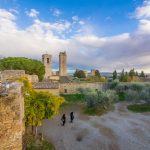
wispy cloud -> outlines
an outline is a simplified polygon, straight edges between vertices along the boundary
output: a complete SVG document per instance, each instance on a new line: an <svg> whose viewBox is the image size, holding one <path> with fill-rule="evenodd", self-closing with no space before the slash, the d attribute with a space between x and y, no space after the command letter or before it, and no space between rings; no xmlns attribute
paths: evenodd
<svg viewBox="0 0 150 150"><path fill-rule="evenodd" d="M26 11L26 13L29 17L36 18L38 17L39 13L37 10L33 9L29 10L31 11Z"/></svg>
<svg viewBox="0 0 150 150"><path fill-rule="evenodd" d="M50 10L53 16L59 17L62 13L59 9L55 8L54 8L50 9Z"/></svg>

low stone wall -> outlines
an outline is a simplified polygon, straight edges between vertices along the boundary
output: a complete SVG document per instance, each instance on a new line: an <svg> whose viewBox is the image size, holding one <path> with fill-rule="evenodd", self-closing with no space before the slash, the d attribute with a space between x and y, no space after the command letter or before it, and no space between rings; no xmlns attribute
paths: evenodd
<svg viewBox="0 0 150 150"><path fill-rule="evenodd" d="M25 71L23 70L3 70L5 71L1 71L0 74L0 80L4 82L9 80L13 80L17 79L21 77L25 77Z"/></svg>
<svg viewBox="0 0 150 150"><path fill-rule="evenodd" d="M5 71L1 71L0 74L0 81L4 82L9 81L13 81L18 79L22 77L24 77L28 78L28 79L31 83L35 83L39 82L38 76L36 75L31 75L25 74L25 71L23 70L3 70Z"/></svg>
<svg viewBox="0 0 150 150"><path fill-rule="evenodd" d="M59 95L59 89L34 89L35 91L40 92L48 92L53 94L54 95Z"/></svg>
<svg viewBox="0 0 150 150"><path fill-rule="evenodd" d="M107 85L108 87L107 83L63 83L65 84L60 84L60 89L59 90L60 94L72 94L77 93L79 88L83 88L84 89L88 88L98 90L103 90L107 89Z"/></svg>
<svg viewBox="0 0 150 150"><path fill-rule="evenodd" d="M39 81L39 79L37 75L30 75L26 74L25 77L27 77L29 81L29 82L34 83L40 82Z"/></svg>
<svg viewBox="0 0 150 150"><path fill-rule="evenodd" d="M18 85L18 87L16 91L14 90L10 91L9 95L4 97L0 97L0 150L22 150L22 136L25 129L24 128L24 124L23 120L24 116L24 101L23 97L21 93L21 87L23 85ZM19 88L20 90L18 90Z"/></svg>

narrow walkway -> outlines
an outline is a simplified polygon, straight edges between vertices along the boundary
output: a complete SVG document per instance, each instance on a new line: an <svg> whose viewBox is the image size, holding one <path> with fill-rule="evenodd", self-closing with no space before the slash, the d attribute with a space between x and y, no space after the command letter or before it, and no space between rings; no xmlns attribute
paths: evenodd
<svg viewBox="0 0 150 150"><path fill-rule="evenodd" d="M60 114L51 120L43 120L43 126L39 128L39 132L43 132L44 136L48 139L53 142L57 150L146 150L150 149L150 113L142 113L144 114L137 113L133 113L129 112L126 108L126 103L119 103L115 105L115 109L114 111L99 117L95 116L89 117L80 113L80 106L79 105L67 107L59 113ZM66 113L68 119L69 115L70 111L74 111L75 115L75 119L73 124L69 123L69 119L67 122L63 128L60 123L61 114Z"/></svg>

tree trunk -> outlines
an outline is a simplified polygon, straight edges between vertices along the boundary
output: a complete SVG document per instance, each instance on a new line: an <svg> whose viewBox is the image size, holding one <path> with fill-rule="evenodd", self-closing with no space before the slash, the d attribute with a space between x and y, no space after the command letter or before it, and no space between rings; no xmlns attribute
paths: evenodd
<svg viewBox="0 0 150 150"><path fill-rule="evenodd" d="M37 126L35 126L35 136L37 136Z"/></svg>
<svg viewBox="0 0 150 150"><path fill-rule="evenodd" d="M32 133L34 136L34 126L32 126Z"/></svg>

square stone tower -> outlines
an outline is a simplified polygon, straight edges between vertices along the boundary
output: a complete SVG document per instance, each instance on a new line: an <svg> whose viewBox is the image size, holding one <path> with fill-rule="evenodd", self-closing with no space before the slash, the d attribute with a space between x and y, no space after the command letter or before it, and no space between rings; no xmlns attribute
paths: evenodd
<svg viewBox="0 0 150 150"><path fill-rule="evenodd" d="M45 74L44 78L47 79L51 76L52 76L52 55L47 54L43 54L42 57L42 61L45 67Z"/></svg>
<svg viewBox="0 0 150 150"><path fill-rule="evenodd" d="M59 76L67 76L67 56L66 52L60 52L59 57Z"/></svg>

